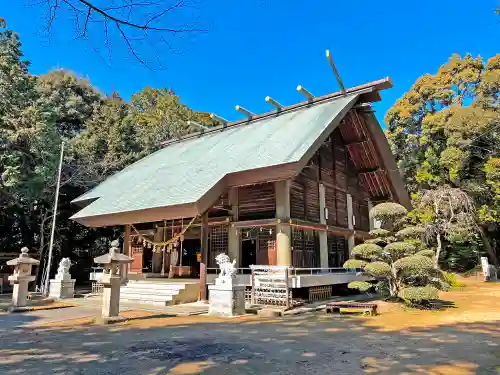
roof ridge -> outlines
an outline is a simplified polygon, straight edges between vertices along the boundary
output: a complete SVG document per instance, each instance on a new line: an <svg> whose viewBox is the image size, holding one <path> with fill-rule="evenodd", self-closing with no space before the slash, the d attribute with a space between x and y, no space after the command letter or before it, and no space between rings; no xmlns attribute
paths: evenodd
<svg viewBox="0 0 500 375"><path fill-rule="evenodd" d="M365 91L367 92L383 90L393 86L392 80L389 76L385 78L349 88L344 91L338 91L320 96L313 99L304 101L284 107L281 109L272 110L255 116L250 119L245 119L239 120L222 125L215 126L203 131L193 132L178 138L161 142L161 147L195 138L199 138L217 131L222 131L226 129L241 125L245 125L263 120L273 116L277 116L307 107L311 107L326 102L355 94L359 94Z"/></svg>

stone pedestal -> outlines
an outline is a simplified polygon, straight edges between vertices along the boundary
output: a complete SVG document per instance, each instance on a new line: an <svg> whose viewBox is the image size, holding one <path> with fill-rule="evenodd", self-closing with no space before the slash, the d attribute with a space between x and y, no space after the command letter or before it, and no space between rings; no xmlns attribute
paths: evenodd
<svg viewBox="0 0 500 375"><path fill-rule="evenodd" d="M215 285L209 285L209 315L220 316L236 316L245 314L245 285L236 285L232 282L236 279L222 279L218 278Z"/></svg>
<svg viewBox="0 0 500 375"><path fill-rule="evenodd" d="M102 297L102 317L108 318L115 317L119 315L120 289L121 282L119 276L110 278L108 283L104 284L103 292Z"/></svg>
<svg viewBox="0 0 500 375"><path fill-rule="evenodd" d="M54 279L50 280L49 296L57 299L72 298L74 297L74 288L75 280L71 278L69 271L71 266L71 262L70 258L63 258L59 264L58 271Z"/></svg>
<svg viewBox="0 0 500 375"><path fill-rule="evenodd" d="M19 278L13 283L12 306L15 307L23 307L27 306L28 286L29 282L33 281L35 277L30 277L28 278Z"/></svg>
<svg viewBox="0 0 500 375"><path fill-rule="evenodd" d="M75 279L63 280L54 279L50 281L50 285L49 296L57 299L74 298L74 291Z"/></svg>
<svg viewBox="0 0 500 375"><path fill-rule="evenodd" d="M120 253L118 248L119 242L116 240L111 243L110 253L94 258L95 263L102 265L103 269L103 274L101 278L101 283L103 284L102 307L102 322L107 323L117 321L125 318L119 317L120 290L121 285L126 285L128 278L128 266L131 262L132 258Z"/></svg>

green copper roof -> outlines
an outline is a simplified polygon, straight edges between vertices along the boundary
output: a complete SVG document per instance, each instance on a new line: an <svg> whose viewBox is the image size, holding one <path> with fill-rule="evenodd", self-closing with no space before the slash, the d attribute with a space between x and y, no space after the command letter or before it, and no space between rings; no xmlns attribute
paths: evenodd
<svg viewBox="0 0 500 375"><path fill-rule="evenodd" d="M78 198L74 202L94 201L71 217L74 219L191 203L196 202L227 174L253 169L289 163L298 162L312 146L333 120L340 121L339 115L354 104L358 95L354 94L318 104L304 107L276 116L250 122L246 124L227 128L221 131L210 132L202 136L173 143L131 165L107 179L93 189Z"/></svg>

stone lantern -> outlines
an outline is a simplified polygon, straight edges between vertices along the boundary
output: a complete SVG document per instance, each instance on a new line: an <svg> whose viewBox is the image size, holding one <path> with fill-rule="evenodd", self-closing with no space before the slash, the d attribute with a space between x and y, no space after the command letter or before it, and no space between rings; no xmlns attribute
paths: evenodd
<svg viewBox="0 0 500 375"><path fill-rule="evenodd" d="M8 277L9 280L13 286L12 302L13 308L23 307L27 305L28 283L35 280L35 276L31 276L32 266L34 265L38 265L39 261L28 256L29 249L26 247L22 247L20 256L7 262L7 265L14 266L14 273Z"/></svg>
<svg viewBox="0 0 500 375"><path fill-rule="evenodd" d="M101 265L103 268L103 274L101 280L103 285L102 308L102 316L104 320L113 320L113 318L117 319L119 315L120 286L127 284L128 268L128 264L132 262L133 259L124 254L119 253L119 244L118 240L114 240L111 244L110 253L94 258L94 262Z"/></svg>

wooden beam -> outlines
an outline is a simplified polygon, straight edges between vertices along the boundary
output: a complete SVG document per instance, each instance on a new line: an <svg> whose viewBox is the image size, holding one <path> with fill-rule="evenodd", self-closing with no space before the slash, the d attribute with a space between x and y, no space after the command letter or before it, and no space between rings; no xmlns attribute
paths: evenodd
<svg viewBox="0 0 500 375"><path fill-rule="evenodd" d="M344 85L339 74L337 69L333 61L333 59L329 50L327 48L326 52L326 55L330 65L331 66L337 81L341 90L341 91L344 95L346 94L346 90Z"/></svg>
<svg viewBox="0 0 500 375"><path fill-rule="evenodd" d="M250 120L257 115L256 114L252 112L241 106L237 105L235 107L236 110L245 115L246 115L249 120Z"/></svg>
<svg viewBox="0 0 500 375"><path fill-rule="evenodd" d="M276 108L279 111L283 109L283 107L280 103L273 99L269 96L266 96L265 101Z"/></svg>
<svg viewBox="0 0 500 375"><path fill-rule="evenodd" d="M292 219L288 222L291 226L303 229L315 230L320 231L325 231L340 235L346 237L351 235L355 232L350 229L344 227L328 225L318 223L300 219Z"/></svg>
<svg viewBox="0 0 500 375"><path fill-rule="evenodd" d="M313 101L315 97L306 89L302 86L301 85L297 86L297 91L303 95L307 98L309 102Z"/></svg>
<svg viewBox="0 0 500 375"><path fill-rule="evenodd" d="M244 228L249 227L247 228L256 227L270 227L274 226L280 222L285 220L282 220L274 218L270 218L268 219L247 220L243 221L236 221L231 223L231 226L237 228Z"/></svg>
<svg viewBox="0 0 500 375"><path fill-rule="evenodd" d="M199 300L205 302L207 301L207 294L206 273L208 265L209 238L208 213L206 212L202 215L201 238L201 246L200 273L200 293Z"/></svg>
<svg viewBox="0 0 500 375"><path fill-rule="evenodd" d="M223 127L227 127L229 121L215 114L216 113L211 113L210 116L211 119L219 122L222 123Z"/></svg>
<svg viewBox="0 0 500 375"><path fill-rule="evenodd" d="M376 172L380 170L380 168L379 167L376 167L372 168L366 168L358 169L357 172L358 174L369 173Z"/></svg>

